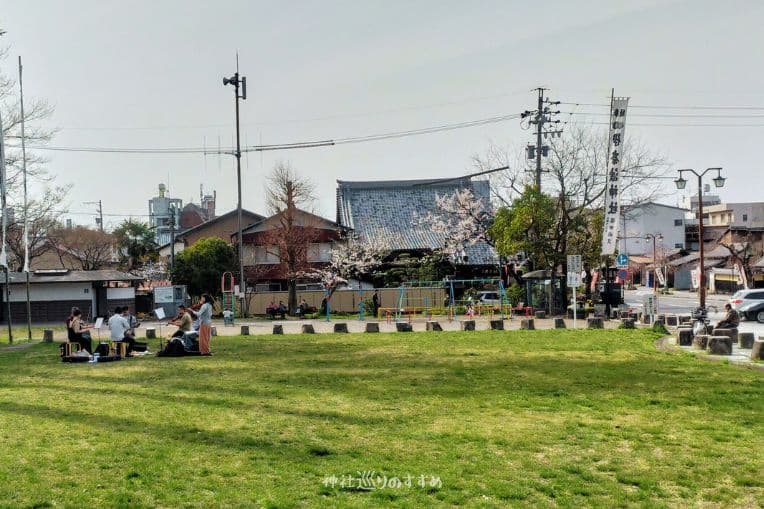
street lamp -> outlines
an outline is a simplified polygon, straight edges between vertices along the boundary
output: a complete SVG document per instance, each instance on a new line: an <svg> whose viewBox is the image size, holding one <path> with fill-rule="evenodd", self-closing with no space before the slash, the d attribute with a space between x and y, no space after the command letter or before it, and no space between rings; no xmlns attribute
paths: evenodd
<svg viewBox="0 0 764 509"><path fill-rule="evenodd" d="M717 172L717 176L711 180L713 180L715 187L719 188L723 187L726 179L721 176L722 167L712 167L707 169L700 174L693 169L682 169L678 170L680 176L674 181L678 190L686 188L687 180L682 176L685 171L693 174L697 177L698 183L698 212L699 226L698 230L699 234L699 272L699 294L700 308L705 310L706 297L705 276L704 253L703 208L703 198L702 179L708 172L713 171Z"/></svg>
<svg viewBox="0 0 764 509"><path fill-rule="evenodd" d="M657 234L649 233L645 235L645 241L652 239L653 247L653 267L654 265L653 285L654 293L657 293L657 274L656 251L656 239L661 242L663 241L663 237L661 233Z"/></svg>

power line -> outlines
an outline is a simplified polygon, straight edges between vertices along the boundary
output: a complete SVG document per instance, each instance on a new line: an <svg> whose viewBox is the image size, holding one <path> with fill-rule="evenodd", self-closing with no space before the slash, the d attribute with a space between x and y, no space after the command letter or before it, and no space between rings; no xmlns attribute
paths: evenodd
<svg viewBox="0 0 764 509"><path fill-rule="evenodd" d="M706 106L694 105L686 106L664 105L631 105L630 103L629 108L648 109L661 109L692 110L753 110L764 111L764 106ZM563 105L584 106L609 107L610 105L606 103L594 103L572 102L559 102Z"/></svg>
<svg viewBox="0 0 764 509"><path fill-rule="evenodd" d="M446 124L411 130L397 131L352 137L265 145L256 145L242 148L242 152L248 152L301 149L377 141L421 135L482 126L520 118L521 114L507 114L498 116L450 124ZM210 150L205 147L164 147L144 148L106 147L45 146L34 146L36 150L71 152L146 154L234 154L234 148L221 148L216 151Z"/></svg>

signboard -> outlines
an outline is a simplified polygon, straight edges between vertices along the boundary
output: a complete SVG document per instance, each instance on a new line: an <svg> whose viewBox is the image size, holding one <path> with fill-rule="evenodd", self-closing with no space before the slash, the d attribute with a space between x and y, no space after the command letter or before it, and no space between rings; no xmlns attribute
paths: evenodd
<svg viewBox="0 0 764 509"><path fill-rule="evenodd" d="M660 286L665 286L666 282L664 274L662 269L660 268L655 268L655 273L657 281Z"/></svg>
<svg viewBox="0 0 764 509"><path fill-rule="evenodd" d="M621 169L625 122L629 98L613 97L611 103L608 160L608 168L606 176L605 201L605 217L601 250L602 256L609 256L614 254L617 243L620 218Z"/></svg>
<svg viewBox="0 0 764 509"><path fill-rule="evenodd" d="M627 270L623 269L622 269L618 271L618 278L623 281L626 281L628 278L629 274Z"/></svg>
<svg viewBox="0 0 764 509"><path fill-rule="evenodd" d="M582 283L581 273L582 271L582 259L581 255L567 255L567 287L579 287Z"/></svg>
<svg viewBox="0 0 764 509"><path fill-rule="evenodd" d="M628 254L624 253L620 253L616 258L616 266L619 268L628 268L629 260Z"/></svg>
<svg viewBox="0 0 764 509"><path fill-rule="evenodd" d="M166 316L165 312L163 308L159 307L154 310L154 312L158 320L163 320Z"/></svg>
<svg viewBox="0 0 764 509"><path fill-rule="evenodd" d="M658 314L658 295L656 294L653 293L645 295L643 303L643 313L646 315L654 316Z"/></svg>
<svg viewBox="0 0 764 509"><path fill-rule="evenodd" d="M174 303L174 291L172 286L167 286L165 287L158 287L154 288L154 301L156 304L169 303Z"/></svg>
<svg viewBox="0 0 764 509"><path fill-rule="evenodd" d="M692 288L694 289L698 289L700 285L700 271L699 267L695 267L697 268L691 270L691 280Z"/></svg>

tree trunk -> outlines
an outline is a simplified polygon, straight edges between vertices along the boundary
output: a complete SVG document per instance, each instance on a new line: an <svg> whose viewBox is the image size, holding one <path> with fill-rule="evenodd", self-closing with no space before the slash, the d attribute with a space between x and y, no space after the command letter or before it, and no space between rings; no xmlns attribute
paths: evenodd
<svg viewBox="0 0 764 509"><path fill-rule="evenodd" d="M288 280L288 310L290 315L294 315L297 308L296 283L296 279L292 278Z"/></svg>

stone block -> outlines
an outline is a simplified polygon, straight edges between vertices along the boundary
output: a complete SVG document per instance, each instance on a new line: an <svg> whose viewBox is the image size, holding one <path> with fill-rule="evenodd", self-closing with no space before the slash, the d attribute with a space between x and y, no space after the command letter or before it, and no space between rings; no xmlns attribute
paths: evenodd
<svg viewBox="0 0 764 509"><path fill-rule="evenodd" d="M667 315L666 318L666 326L673 327L677 327L678 325L678 317L675 315Z"/></svg>
<svg viewBox="0 0 764 509"><path fill-rule="evenodd" d="M764 360L764 339L758 338L760 339L755 340L752 346L751 351L750 360Z"/></svg>
<svg viewBox="0 0 764 509"><path fill-rule="evenodd" d="M562 329L566 328L566 324L564 319L562 318L555 318L554 323L554 328L557 329Z"/></svg>
<svg viewBox="0 0 764 509"><path fill-rule="evenodd" d="M242 325L240 329L240 335L244 336L248 336L250 333L250 329L248 325Z"/></svg>
<svg viewBox="0 0 764 509"><path fill-rule="evenodd" d="M677 330L676 340L676 344L680 346L691 346L693 337L693 329L689 327L678 327Z"/></svg>
<svg viewBox="0 0 764 509"><path fill-rule="evenodd" d="M427 321L426 326L426 330L429 331L441 331L443 330L439 322L430 320L432 321Z"/></svg>
<svg viewBox="0 0 764 509"><path fill-rule="evenodd" d="M153 327L149 327L147 328L146 329L146 338L149 339L156 339L157 335L156 334L156 329Z"/></svg>
<svg viewBox="0 0 764 509"><path fill-rule="evenodd" d="M748 349L752 348L754 341L754 334L750 332L739 332L738 337L739 347Z"/></svg>
<svg viewBox="0 0 764 509"><path fill-rule="evenodd" d="M708 343L709 335L703 334L699 334L694 336L692 342L693 349L704 350L707 348Z"/></svg>
<svg viewBox="0 0 764 509"><path fill-rule="evenodd" d="M45 329L43 332L43 342L49 343L53 342L53 330L49 329Z"/></svg>
<svg viewBox="0 0 764 509"><path fill-rule="evenodd" d="M691 324L692 322L692 317L689 315L679 315L678 317L679 323L680 325Z"/></svg>
<svg viewBox="0 0 764 509"><path fill-rule="evenodd" d="M370 333L379 333L380 331L378 322L366 322L365 332Z"/></svg>
<svg viewBox="0 0 764 509"><path fill-rule="evenodd" d="M728 336L719 336L713 335L709 337L708 344L708 353L714 355L731 355L732 351L732 339Z"/></svg>
<svg viewBox="0 0 764 509"><path fill-rule="evenodd" d="M603 318L599 317L594 317L596 318L588 318L587 321L587 328L592 329L603 329L604 327L604 322Z"/></svg>
<svg viewBox="0 0 764 509"><path fill-rule="evenodd" d="M535 312L535 318L540 319L544 319L546 316L546 312L542 310L540 310Z"/></svg>
<svg viewBox="0 0 764 509"><path fill-rule="evenodd" d="M731 338L732 343L736 344L738 341L738 328L714 328L711 335L714 336L727 336Z"/></svg>
<svg viewBox="0 0 764 509"><path fill-rule="evenodd" d="M301 332L305 334L314 334L315 330L312 324L303 324L301 328Z"/></svg>
<svg viewBox="0 0 764 509"><path fill-rule="evenodd" d="M283 325L279 325L273 325L273 334L284 334Z"/></svg>
<svg viewBox="0 0 764 509"><path fill-rule="evenodd" d="M218 336L216 326L212 326L211 329L211 336Z"/></svg>
<svg viewBox="0 0 764 509"><path fill-rule="evenodd" d="M634 329L635 327L635 322L633 319L629 318L623 318L622 321L622 328L627 329Z"/></svg>
<svg viewBox="0 0 764 509"><path fill-rule="evenodd" d="M535 328L535 324L534 319L530 318L526 318L528 319L521 319L520 325L520 329L527 330L534 330Z"/></svg>
<svg viewBox="0 0 764 509"><path fill-rule="evenodd" d="M413 330L412 324L405 322L396 322L396 330L399 332L412 332Z"/></svg>
<svg viewBox="0 0 764 509"><path fill-rule="evenodd" d="M504 321L502 320L490 320L490 326L491 330L504 330Z"/></svg>
<svg viewBox="0 0 764 509"><path fill-rule="evenodd" d="M335 323L334 326L334 332L337 333L347 333L349 332L347 323Z"/></svg>
<svg viewBox="0 0 764 509"><path fill-rule="evenodd" d="M475 329L475 321L473 320L461 320L461 330L464 331L474 331Z"/></svg>

